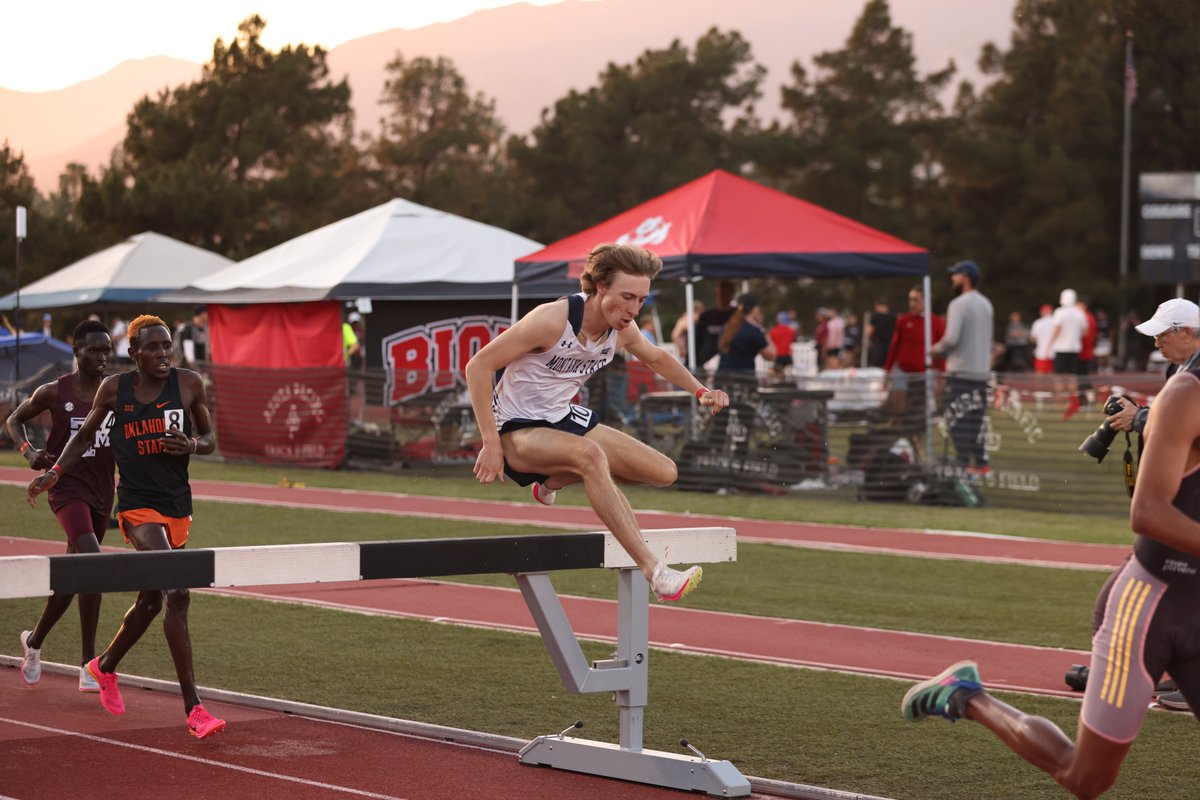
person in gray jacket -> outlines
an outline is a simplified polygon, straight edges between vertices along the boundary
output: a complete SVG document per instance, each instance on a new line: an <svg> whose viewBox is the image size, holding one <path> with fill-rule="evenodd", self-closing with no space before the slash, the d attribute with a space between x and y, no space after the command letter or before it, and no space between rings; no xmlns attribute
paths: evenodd
<svg viewBox="0 0 1200 800"><path fill-rule="evenodd" d="M957 466L969 475L983 477L990 473L983 437L983 426L987 400L987 381L991 371L993 330L993 308L991 303L978 289L980 270L974 262L968 260L957 263L949 269L952 285L957 295L948 305L945 334L932 348L935 355L945 356L947 378L945 400L944 421L955 444Z"/></svg>

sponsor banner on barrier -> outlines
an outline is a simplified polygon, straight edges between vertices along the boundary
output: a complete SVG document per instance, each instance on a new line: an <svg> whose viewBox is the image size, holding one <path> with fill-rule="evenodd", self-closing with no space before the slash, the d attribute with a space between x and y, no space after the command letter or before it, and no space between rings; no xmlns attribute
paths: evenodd
<svg viewBox="0 0 1200 800"><path fill-rule="evenodd" d="M224 457L271 463L286 463L314 467L333 467L341 464L345 456L347 423L345 373L341 367L311 367L292 369L262 369L213 364L212 370L216 399L216 419L220 451Z"/></svg>
<svg viewBox="0 0 1200 800"><path fill-rule="evenodd" d="M494 316L470 316L454 319L446 319L412 327L387 336L382 341L382 355L386 373L385 405L394 406L430 392L444 391L465 385L464 371L467 363L474 354L510 325L510 318Z"/></svg>

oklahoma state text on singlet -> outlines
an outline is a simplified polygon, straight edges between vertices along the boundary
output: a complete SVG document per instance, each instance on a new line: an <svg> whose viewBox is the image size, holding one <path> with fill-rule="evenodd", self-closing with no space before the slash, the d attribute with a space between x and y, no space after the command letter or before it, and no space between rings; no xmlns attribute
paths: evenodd
<svg viewBox="0 0 1200 800"><path fill-rule="evenodd" d="M111 438L120 472L118 491L118 512L147 508L152 509L168 517L179 518L189 517L193 511L188 474L189 454L171 455L164 450L162 440L167 429L177 428L190 437L192 430L191 421L182 401L177 370L172 368L163 391L155 400L143 404L136 399L133 385L134 371L119 376L115 420Z"/></svg>

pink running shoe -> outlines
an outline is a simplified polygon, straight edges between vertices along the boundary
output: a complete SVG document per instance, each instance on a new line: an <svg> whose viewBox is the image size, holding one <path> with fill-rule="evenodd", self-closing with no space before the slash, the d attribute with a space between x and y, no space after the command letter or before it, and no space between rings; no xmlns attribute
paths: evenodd
<svg viewBox="0 0 1200 800"><path fill-rule="evenodd" d="M651 581L651 587L660 602L674 602L680 600L694 589L699 583L702 577L702 568L698 565L681 572L670 567L660 561L654 569Z"/></svg>
<svg viewBox="0 0 1200 800"><path fill-rule="evenodd" d="M556 490L549 490L543 484L535 482L532 486L532 493L535 500L539 503L545 506L552 506L556 498Z"/></svg>
<svg viewBox="0 0 1200 800"><path fill-rule="evenodd" d="M189 733L198 739L203 739L218 733L226 727L226 721L214 717L200 704L193 707L188 717Z"/></svg>
<svg viewBox="0 0 1200 800"><path fill-rule="evenodd" d="M125 706L118 687L118 677L116 673L104 673L100 669L97 657L88 662L85 668L98 683L101 703L104 708L113 715L121 715L125 713Z"/></svg>

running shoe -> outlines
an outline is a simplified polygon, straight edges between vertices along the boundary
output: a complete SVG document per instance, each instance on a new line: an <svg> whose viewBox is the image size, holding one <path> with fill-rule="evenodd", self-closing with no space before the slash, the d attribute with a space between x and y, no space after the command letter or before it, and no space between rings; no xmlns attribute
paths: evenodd
<svg viewBox="0 0 1200 800"><path fill-rule="evenodd" d="M651 586L659 602L674 602L680 600L694 589L702 579L702 567L694 566L684 571L678 571L668 566L662 562L658 562L652 572Z"/></svg>
<svg viewBox="0 0 1200 800"><path fill-rule="evenodd" d="M1176 711L1190 711L1191 707L1181 691L1176 690L1159 695L1156 699L1156 703L1165 708Z"/></svg>
<svg viewBox="0 0 1200 800"><path fill-rule="evenodd" d="M97 657L87 663L86 670L97 682L99 689L100 699L103 707L112 714L121 715L125 713L125 706L118 687L118 677L116 673L104 673L100 669Z"/></svg>
<svg viewBox="0 0 1200 800"><path fill-rule="evenodd" d="M30 648L27 643L33 631L23 631L18 637L23 650L23 658L20 669L20 673L23 681L26 685L32 687L39 682L42 670L40 655L40 648Z"/></svg>
<svg viewBox="0 0 1200 800"><path fill-rule="evenodd" d="M556 498L556 490L550 490L540 483L535 482L532 486L532 495L537 502L545 506L552 506Z"/></svg>
<svg viewBox="0 0 1200 800"><path fill-rule="evenodd" d="M203 739L218 733L226 727L226 721L213 717L201 703L193 707L188 717L188 726L190 734L199 739Z"/></svg>
<svg viewBox="0 0 1200 800"><path fill-rule="evenodd" d="M79 691L85 693L97 693L101 690L99 684L96 680L86 668L86 664L80 668Z"/></svg>
<svg viewBox="0 0 1200 800"><path fill-rule="evenodd" d="M966 690L974 694L982 690L977 664L971 661L963 661L950 666L939 675L911 687L906 693L902 702L902 711L905 718L912 722L919 722L929 716L940 716L953 722L959 720L959 715L953 708L950 701L954 694L961 690Z"/></svg>

